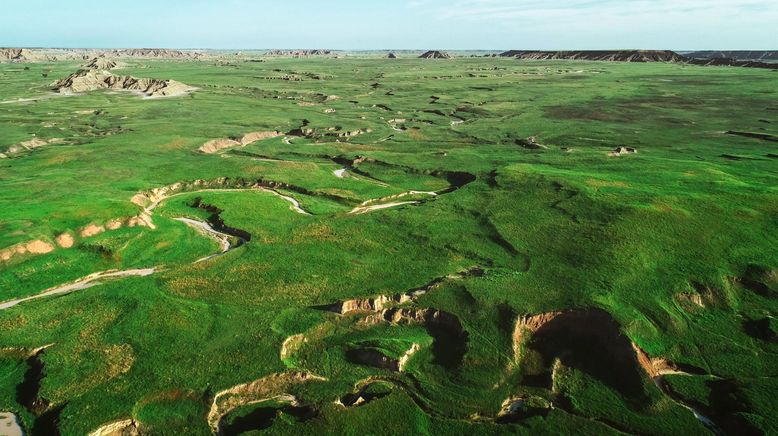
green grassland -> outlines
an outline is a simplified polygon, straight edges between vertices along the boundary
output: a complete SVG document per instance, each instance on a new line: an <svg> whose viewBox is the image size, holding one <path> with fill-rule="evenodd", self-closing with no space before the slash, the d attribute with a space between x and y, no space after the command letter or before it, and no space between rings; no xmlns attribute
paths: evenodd
<svg viewBox="0 0 778 436"><path fill-rule="evenodd" d="M155 275L109 280L78 292L28 301L0 312L0 411L14 412L31 434L85 434L113 421L132 419L144 434L212 434L207 416L220 392L259 379L263 395L224 413L218 426L224 434L264 431L281 434L449 434L582 433L703 434L711 431L683 405L699 410L725 432L778 433L775 392L778 370L778 141L778 87L776 71L663 64L634 64L469 58L447 60L330 58L270 58L263 62L131 61L119 74L181 81L199 89L185 96L147 100L128 92L96 92L71 96L50 95L50 83L78 69L77 63L0 64L0 151L34 137L62 141L0 158L0 249L38 239L57 248L45 255L20 254L0 263L0 302L30 296L99 271L157 267ZM558 347L551 384L536 381L549 361L525 352L516 363L513 325L520 316L575 309L606 311L620 336L684 370L663 380L674 395L667 395L632 361L630 389L599 372L588 359L608 353L608 347L577 325L581 341L550 341ZM336 313L327 308L340 301L406 293L437 280L427 293L397 304L405 310L440 310L457 323L369 321L372 313ZM138 215L143 208L130 201L134 195L176 183L207 182L164 200L153 213L154 227L125 227L86 237L79 233L85 226ZM195 262L219 251L219 243L174 218L220 221L248 238L222 255ZM197 151L204 142L269 129L290 134L211 154ZM355 350L369 350L397 361L416 344L402 372L355 359ZM282 197L250 187L258 182L295 199L309 215L296 213ZM514 396L526 399L519 413L498 417L503 401ZM352 215L353 207L394 202L415 202ZM54 239L65 231L75 236L73 248L58 248ZM281 382L284 374L315 374L314 380ZM607 154L619 146L637 148L637 153L614 157ZM367 401L350 406L344 398L355 394ZM530 135L546 148L523 147ZM732 135L728 131L760 133L766 138ZM445 278L477 267L481 273ZM304 136L292 134L305 126L314 133Z"/></svg>

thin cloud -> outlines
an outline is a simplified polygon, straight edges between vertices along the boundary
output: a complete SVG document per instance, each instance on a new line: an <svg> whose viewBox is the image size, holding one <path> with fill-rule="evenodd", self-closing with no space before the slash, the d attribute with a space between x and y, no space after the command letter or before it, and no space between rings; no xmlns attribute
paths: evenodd
<svg viewBox="0 0 778 436"><path fill-rule="evenodd" d="M625 1L603 0L598 1L586 0L571 0L551 3L546 1L528 0L511 1L505 0L461 0L444 6L439 4L436 11L436 17L441 20L511 20L519 18L548 19L566 19L570 20L592 18L600 20L609 18L628 17L638 20L648 18L658 18L672 16L687 15L689 19L725 18L731 20L736 20L742 15L752 16L755 11L770 16L775 19L778 12L778 2L772 1L744 0L688 0L681 2L674 0L645 0Z"/></svg>

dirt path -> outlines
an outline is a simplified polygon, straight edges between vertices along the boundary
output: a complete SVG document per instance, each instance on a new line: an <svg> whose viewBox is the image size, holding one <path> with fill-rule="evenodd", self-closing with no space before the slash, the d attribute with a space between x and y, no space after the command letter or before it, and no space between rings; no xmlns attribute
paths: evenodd
<svg viewBox="0 0 778 436"><path fill-rule="evenodd" d="M38 294L14 300L7 301L0 304L0 310L5 310L24 302L55 295L65 294L89 288L100 284L99 280L106 279L111 279L135 276L145 277L157 272L157 267L152 268L140 269L133 269L121 271L110 270L91 274L77 281L72 283L51 288Z"/></svg>

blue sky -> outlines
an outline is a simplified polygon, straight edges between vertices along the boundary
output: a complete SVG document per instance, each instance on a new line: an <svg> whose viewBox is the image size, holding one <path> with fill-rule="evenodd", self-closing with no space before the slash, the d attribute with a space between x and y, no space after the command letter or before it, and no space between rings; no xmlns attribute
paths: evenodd
<svg viewBox="0 0 778 436"><path fill-rule="evenodd" d="M4 0L0 29L0 46L89 47L251 48L416 49L593 49L620 48L717 49L778 49L778 0L381 0L134 0L122 1L88 0Z"/></svg>

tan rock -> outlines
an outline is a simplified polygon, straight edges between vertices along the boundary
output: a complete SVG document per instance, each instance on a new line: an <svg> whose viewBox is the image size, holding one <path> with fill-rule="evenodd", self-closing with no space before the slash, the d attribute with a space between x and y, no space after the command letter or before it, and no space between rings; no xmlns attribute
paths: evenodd
<svg viewBox="0 0 778 436"><path fill-rule="evenodd" d="M28 242L25 247L27 252L31 254L46 254L51 252L54 250L54 246L47 242L40 240L33 240L35 241Z"/></svg>
<svg viewBox="0 0 778 436"><path fill-rule="evenodd" d="M113 219L108 222L105 227L109 230L116 230L122 227L123 225L123 221L119 219Z"/></svg>
<svg viewBox="0 0 778 436"><path fill-rule="evenodd" d="M105 227L94 224L90 224L82 229L80 233L81 237L91 237L99 234L105 232Z"/></svg>
<svg viewBox="0 0 778 436"><path fill-rule="evenodd" d="M60 93L80 93L103 89L136 91L147 97L161 97L181 95L196 89L176 81L144 78L137 78L130 76L118 76L104 70L90 69L84 69L74 73L63 79L53 84L54 90Z"/></svg>
<svg viewBox="0 0 778 436"><path fill-rule="evenodd" d="M61 234L55 238L55 242L62 248L71 248L74 244L74 240L73 236L69 233L66 232Z"/></svg>

